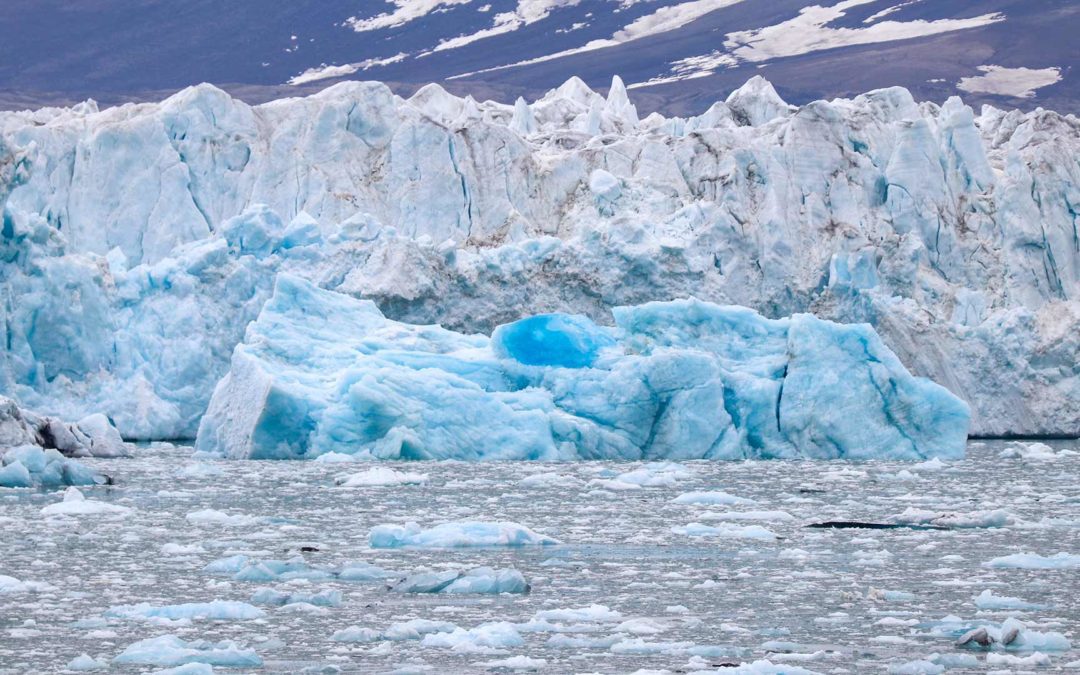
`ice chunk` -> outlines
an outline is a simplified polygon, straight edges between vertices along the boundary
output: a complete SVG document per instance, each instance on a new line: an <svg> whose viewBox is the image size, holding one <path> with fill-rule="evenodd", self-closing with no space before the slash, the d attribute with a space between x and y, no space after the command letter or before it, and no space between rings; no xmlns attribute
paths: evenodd
<svg viewBox="0 0 1080 675"><path fill-rule="evenodd" d="M119 517L129 514L131 509L123 506L92 500L87 500L80 490L76 487L70 487L65 491L63 501L46 506L41 509L41 513L46 516L68 516L99 515Z"/></svg>
<svg viewBox="0 0 1080 675"><path fill-rule="evenodd" d="M672 533L695 537L714 537L740 539L774 540L779 537L770 530L759 525L741 526L723 523L719 526L710 526L698 523L691 523L683 527L672 527Z"/></svg>
<svg viewBox="0 0 1080 675"><path fill-rule="evenodd" d="M383 467L374 467L368 470L354 474L340 477L335 479L335 483L343 487L368 487L410 485L424 484L428 478L426 474L402 472Z"/></svg>
<svg viewBox="0 0 1080 675"><path fill-rule="evenodd" d="M279 275L274 294L233 355L231 372L220 382L196 439L198 449L235 458L310 458L331 452L361 454L382 459L594 459L784 457L919 459L962 456L969 418L966 405L935 383L912 377L867 325L838 325L806 315L770 321L749 310L686 300L614 309L616 329L603 328L581 316L541 315L498 327L491 338L390 321L371 303L320 289L290 275ZM671 485L673 475L653 477Z"/></svg>
<svg viewBox="0 0 1080 675"><path fill-rule="evenodd" d="M558 544L557 540L535 532L517 523L507 522L466 521L445 523L424 530L413 521L404 525L382 525L372 528L369 535L370 545L374 548L396 548L400 547L433 548L483 547L492 546L542 546Z"/></svg>
<svg viewBox="0 0 1080 675"><path fill-rule="evenodd" d="M402 593L490 594L510 593L515 594L528 593L529 585L521 573L514 568L496 570L489 567L480 567L464 571L450 570L439 572L426 572L416 573L389 585L389 590Z"/></svg>
<svg viewBox="0 0 1080 675"><path fill-rule="evenodd" d="M482 624L472 629L455 628L454 631L429 633L422 638L421 646L447 648L460 653L498 653L505 649L523 646L524 640L513 624L506 622L494 622Z"/></svg>
<svg viewBox="0 0 1080 675"><path fill-rule="evenodd" d="M522 655L488 661L476 664L485 668L495 670L530 671L539 670L547 666L547 660L527 657Z"/></svg>
<svg viewBox="0 0 1080 675"><path fill-rule="evenodd" d="M335 607L340 606L342 599L342 593L336 590L328 589L313 593L280 592L273 589L264 587L256 590L250 599L252 603L262 604L280 607L285 605L303 603L319 607Z"/></svg>
<svg viewBox="0 0 1080 675"><path fill-rule="evenodd" d="M752 500L736 496L720 491L710 491L706 492L691 492L680 495L673 500L673 503L679 504L696 505L747 505L756 503Z"/></svg>
<svg viewBox="0 0 1080 675"><path fill-rule="evenodd" d="M252 650L242 648L232 641L223 641L215 643L204 640L186 641L174 635L164 635L159 637L142 640L129 645L123 652L113 659L113 663L173 667L193 663L200 663L214 666L238 668L262 667L262 659Z"/></svg>
<svg viewBox="0 0 1080 675"><path fill-rule="evenodd" d="M1014 524L1015 518L1008 512L1000 509L980 511L974 511L966 513L938 512L910 507L893 518L896 522L905 524L928 525L939 527L956 528L990 528L1003 527Z"/></svg>
<svg viewBox="0 0 1080 675"><path fill-rule="evenodd" d="M459 630L457 626L449 622L423 619L416 619L392 624L383 632L383 638L392 641L419 639L427 635L439 633L449 633Z"/></svg>
<svg viewBox="0 0 1080 675"><path fill-rule="evenodd" d="M105 612L105 616L126 619L154 619L159 618L171 620L211 620L215 621L259 619L265 616L265 611L246 603L241 602L216 600L211 602L156 606L148 603L116 606L112 607Z"/></svg>
<svg viewBox="0 0 1080 675"><path fill-rule="evenodd" d="M54 587L46 583L30 581L22 581L12 576L0 574L0 594L10 594L54 590Z"/></svg>
<svg viewBox="0 0 1080 675"><path fill-rule="evenodd" d="M214 675L214 669L212 665L201 663L191 663L173 668L169 668L153 672L151 675Z"/></svg>
<svg viewBox="0 0 1080 675"><path fill-rule="evenodd" d="M1027 602L1019 598L995 595L992 590L986 589L979 594L974 600L976 607L982 610L1033 610L1044 609L1044 606Z"/></svg>
<svg viewBox="0 0 1080 675"><path fill-rule="evenodd" d="M1080 556L1059 551L1056 555L1044 556L1033 553L1019 553L995 558L985 563L984 567L997 568L1036 569L1071 569L1080 568Z"/></svg>
<svg viewBox="0 0 1080 675"><path fill-rule="evenodd" d="M95 659L84 652L80 656L73 659L66 664L66 669L72 671L85 672L99 670L106 670L109 666L106 661Z"/></svg>

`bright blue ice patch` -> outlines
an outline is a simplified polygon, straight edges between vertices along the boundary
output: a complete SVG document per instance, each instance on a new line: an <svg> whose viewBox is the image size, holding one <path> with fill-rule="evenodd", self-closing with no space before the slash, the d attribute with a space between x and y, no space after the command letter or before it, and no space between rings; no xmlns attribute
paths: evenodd
<svg viewBox="0 0 1080 675"><path fill-rule="evenodd" d="M595 361L600 350L615 344L609 330L599 326L584 316L563 314L541 314L497 327L492 336L492 348L498 356L513 359L525 365L579 368L591 366Z"/></svg>

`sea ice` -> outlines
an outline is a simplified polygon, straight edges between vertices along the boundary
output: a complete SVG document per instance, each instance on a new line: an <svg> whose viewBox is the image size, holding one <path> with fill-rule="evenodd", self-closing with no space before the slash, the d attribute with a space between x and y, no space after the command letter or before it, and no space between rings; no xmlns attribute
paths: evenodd
<svg viewBox="0 0 1080 675"><path fill-rule="evenodd" d="M524 526L510 522L495 522L468 521L453 523L444 523L428 529L421 529L419 525L411 522L404 525L380 525L372 528L369 537L372 548L396 548L403 547L426 548L444 548L506 546L542 546L558 544L557 540L535 532Z"/></svg>

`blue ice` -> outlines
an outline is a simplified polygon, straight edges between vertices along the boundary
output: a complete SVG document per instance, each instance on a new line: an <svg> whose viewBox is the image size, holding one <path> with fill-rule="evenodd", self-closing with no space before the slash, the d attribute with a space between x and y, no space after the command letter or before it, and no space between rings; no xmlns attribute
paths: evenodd
<svg viewBox="0 0 1080 675"><path fill-rule="evenodd" d="M969 406L937 384L911 375L868 324L841 325L803 314L772 321L746 308L716 305L691 299L614 308L614 327L603 327L582 316L552 314L530 317L497 328L491 337L459 334L436 326L410 325L386 319L373 303L318 288L298 278L279 274L274 293L233 353L230 370L217 387L197 434L197 449L233 458L297 459L337 453L377 459L441 459L486 460L817 458L892 459L957 458L963 456L969 421Z"/></svg>

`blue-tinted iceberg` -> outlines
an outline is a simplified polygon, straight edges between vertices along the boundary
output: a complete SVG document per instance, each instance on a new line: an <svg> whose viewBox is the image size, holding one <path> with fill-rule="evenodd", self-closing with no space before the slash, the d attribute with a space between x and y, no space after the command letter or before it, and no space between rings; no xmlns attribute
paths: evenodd
<svg viewBox="0 0 1080 675"><path fill-rule="evenodd" d="M108 477L92 470L75 460L66 458L54 449L43 450L39 447L31 445L23 445L4 451L0 447L0 488L26 488L35 487L54 488L70 486L89 486L108 483Z"/></svg>
<svg viewBox="0 0 1080 675"><path fill-rule="evenodd" d="M273 295L233 353L230 371L217 387L198 432L197 449L234 458L299 459L335 452L382 459L545 460L575 459L876 458L962 457L969 421L968 406L939 385L911 375L868 325L840 325L802 314L774 321L745 308L720 306L691 299L613 309L615 327L603 327L581 316L543 315L498 327L491 336L459 334L436 326L411 325L386 319L373 303L322 289L291 275L279 275Z"/></svg>

